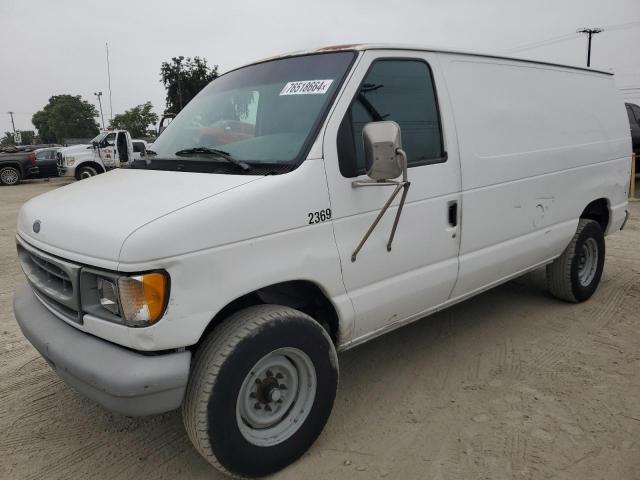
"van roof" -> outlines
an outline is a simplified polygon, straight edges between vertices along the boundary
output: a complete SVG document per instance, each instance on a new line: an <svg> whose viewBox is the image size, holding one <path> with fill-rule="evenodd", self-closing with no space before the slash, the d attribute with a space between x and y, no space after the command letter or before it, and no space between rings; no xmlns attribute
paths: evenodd
<svg viewBox="0 0 640 480"><path fill-rule="evenodd" d="M252 63L259 63L280 58L337 51L354 51L377 50L393 50L416 51L445 53L503 59L522 62L553 66L609 75L613 75L612 72L583 67L556 63L539 60L522 58L500 55L496 53L484 53L476 51L466 50L458 50L447 48L406 44L363 43L361 44L351 44L328 46L322 47L317 49L292 52L263 59Z"/></svg>

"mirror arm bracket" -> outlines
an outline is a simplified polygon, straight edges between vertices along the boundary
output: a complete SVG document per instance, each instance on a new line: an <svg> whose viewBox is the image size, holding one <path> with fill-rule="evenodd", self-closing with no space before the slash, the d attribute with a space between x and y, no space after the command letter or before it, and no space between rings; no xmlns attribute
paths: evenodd
<svg viewBox="0 0 640 480"><path fill-rule="evenodd" d="M356 181L352 182L352 187L381 186L396 186L390 197L384 205L379 213L352 254L351 261L355 262L358 254L378 224L381 219L389 208L401 189L403 191L387 244L387 251L390 252L400 218L406 199L411 182L407 181L407 160L405 152L401 149L397 149L397 153L403 157L403 181L386 180L378 181L373 180L369 181Z"/></svg>

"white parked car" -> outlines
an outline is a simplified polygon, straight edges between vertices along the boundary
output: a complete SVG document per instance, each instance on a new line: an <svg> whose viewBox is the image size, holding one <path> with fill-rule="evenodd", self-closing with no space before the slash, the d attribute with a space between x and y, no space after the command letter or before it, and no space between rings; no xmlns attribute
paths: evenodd
<svg viewBox="0 0 640 480"><path fill-rule="evenodd" d="M255 63L220 76L189 103L155 142L145 162L46 193L24 204L19 214L17 239L19 256L29 284L15 294L14 311L23 333L70 386L110 409L129 415L155 414L182 407L185 426L196 449L215 467L239 477L261 476L277 471L301 456L318 437L331 411L338 383L338 351L345 350L545 265L551 294L570 303L588 300L597 288L603 270L606 236L621 229L626 221L631 145L625 109L609 72L469 53L396 46L363 45L314 51ZM127 199L127 209L115 209L108 199Z"/></svg>
<svg viewBox="0 0 640 480"><path fill-rule="evenodd" d="M133 159L141 157L135 148L130 135L126 130L103 131L93 139L89 145L76 145L64 148L59 151L57 157L58 172L59 176L73 177L79 180L92 177L123 165Z"/></svg>

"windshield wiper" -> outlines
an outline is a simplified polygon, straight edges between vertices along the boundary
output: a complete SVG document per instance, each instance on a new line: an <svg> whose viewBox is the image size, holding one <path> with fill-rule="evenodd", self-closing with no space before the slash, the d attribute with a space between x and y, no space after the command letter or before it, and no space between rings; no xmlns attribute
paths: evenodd
<svg viewBox="0 0 640 480"><path fill-rule="evenodd" d="M175 155L180 156L187 156L192 155L203 154L214 155L227 161L237 166L246 172L250 170L251 166L244 162L236 159L231 156L228 152L221 150L212 148L204 147L193 147L193 148L178 150L180 151L175 152Z"/></svg>
<svg viewBox="0 0 640 480"><path fill-rule="evenodd" d="M146 154L150 155L154 155L154 157L158 153L153 150L147 149L145 150Z"/></svg>

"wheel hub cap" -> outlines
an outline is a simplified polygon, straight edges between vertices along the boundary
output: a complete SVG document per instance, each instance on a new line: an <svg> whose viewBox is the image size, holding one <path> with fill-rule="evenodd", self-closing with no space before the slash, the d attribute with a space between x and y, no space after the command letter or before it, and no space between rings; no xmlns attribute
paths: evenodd
<svg viewBox="0 0 640 480"><path fill-rule="evenodd" d="M16 183L18 178L15 171L9 169L2 172L2 176L1 178L3 182L3 183L10 184Z"/></svg>
<svg viewBox="0 0 640 480"><path fill-rule="evenodd" d="M248 441L258 446L268 446L280 443L295 433L309 414L315 398L316 386L316 375L314 366L309 357L301 350L294 348L280 348L266 355L256 363L244 379L238 396L236 408L236 417L239 430Z"/></svg>
<svg viewBox="0 0 640 480"><path fill-rule="evenodd" d="M578 261L578 275L579 281L582 286L587 286L591 284L597 271L599 255L598 246L594 238L589 238L583 243Z"/></svg>

